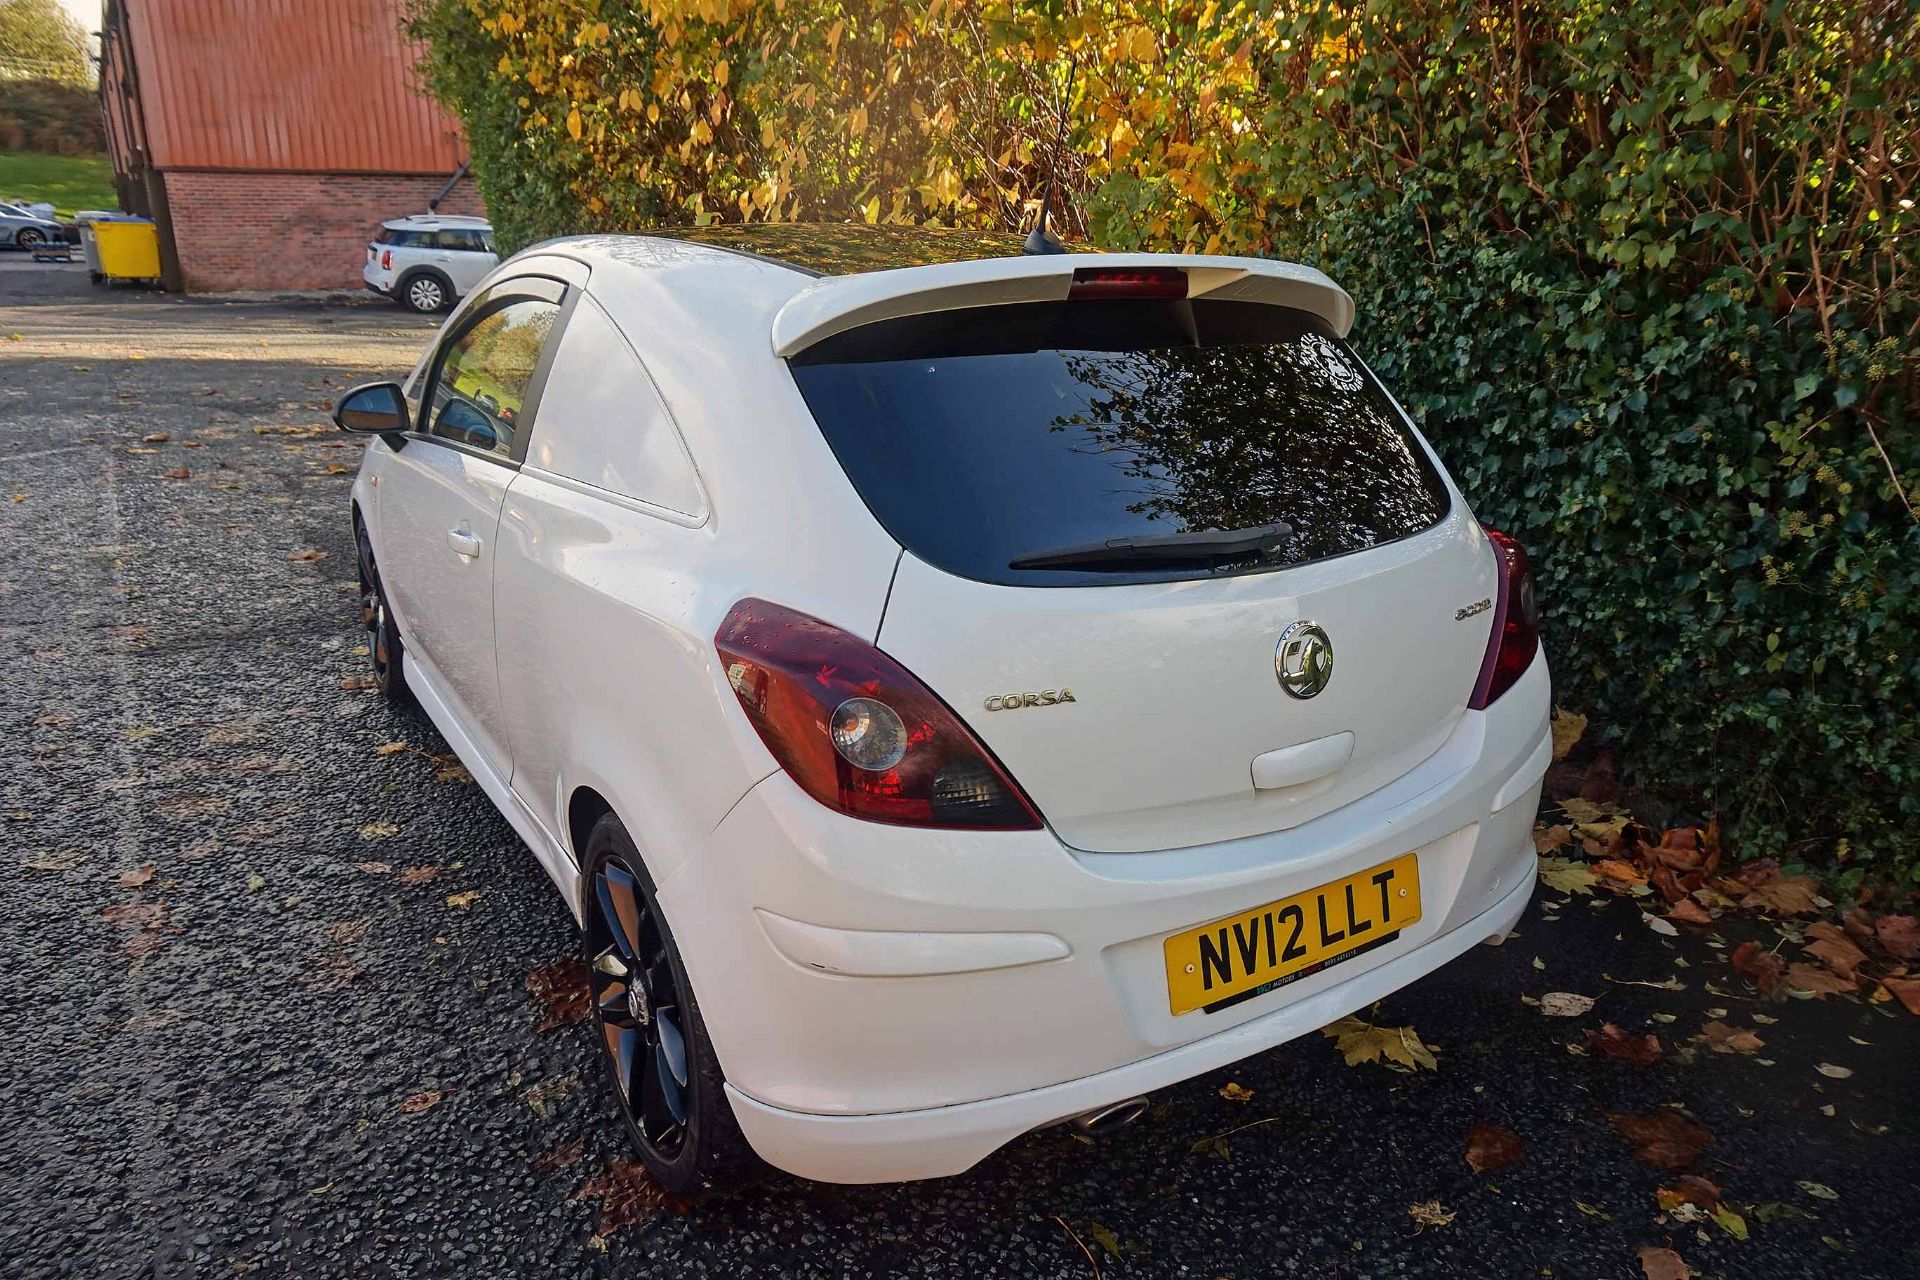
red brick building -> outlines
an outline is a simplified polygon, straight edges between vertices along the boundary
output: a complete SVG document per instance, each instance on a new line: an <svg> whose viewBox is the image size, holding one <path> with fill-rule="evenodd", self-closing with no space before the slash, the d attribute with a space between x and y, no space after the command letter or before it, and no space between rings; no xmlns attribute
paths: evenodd
<svg viewBox="0 0 1920 1280"><path fill-rule="evenodd" d="M156 219L167 288L192 291L359 288L365 245L384 218L424 212L437 196L443 214L484 214L474 182L464 175L465 148L457 120L421 92L411 69L416 53L400 32L400 0L106 0L100 89L122 207Z"/></svg>

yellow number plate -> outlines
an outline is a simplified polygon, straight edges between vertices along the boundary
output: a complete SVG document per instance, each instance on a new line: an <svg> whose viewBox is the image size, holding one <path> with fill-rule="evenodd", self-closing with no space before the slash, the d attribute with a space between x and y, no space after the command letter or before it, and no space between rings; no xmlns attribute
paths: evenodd
<svg viewBox="0 0 1920 1280"><path fill-rule="evenodd" d="M1164 950L1171 1012L1176 1015L1252 996L1384 942L1421 918L1417 857L1407 854L1379 866L1285 899L1165 939Z"/></svg>

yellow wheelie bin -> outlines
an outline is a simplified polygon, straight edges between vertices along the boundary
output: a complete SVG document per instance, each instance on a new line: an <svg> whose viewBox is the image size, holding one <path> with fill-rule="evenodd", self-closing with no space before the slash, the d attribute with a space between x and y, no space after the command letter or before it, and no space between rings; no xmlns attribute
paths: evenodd
<svg viewBox="0 0 1920 1280"><path fill-rule="evenodd" d="M158 282L161 275L156 224L146 218L93 222L92 229L98 250L101 274L109 281L126 280Z"/></svg>

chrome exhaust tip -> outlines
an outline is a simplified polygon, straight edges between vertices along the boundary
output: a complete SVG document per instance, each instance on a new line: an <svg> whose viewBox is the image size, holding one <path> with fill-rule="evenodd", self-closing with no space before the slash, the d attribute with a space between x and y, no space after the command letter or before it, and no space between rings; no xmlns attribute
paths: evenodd
<svg viewBox="0 0 1920 1280"><path fill-rule="evenodd" d="M1135 1122L1145 1115L1149 1107L1148 1098L1140 1096L1113 1103L1073 1117L1070 1123L1079 1133L1091 1138L1114 1132Z"/></svg>

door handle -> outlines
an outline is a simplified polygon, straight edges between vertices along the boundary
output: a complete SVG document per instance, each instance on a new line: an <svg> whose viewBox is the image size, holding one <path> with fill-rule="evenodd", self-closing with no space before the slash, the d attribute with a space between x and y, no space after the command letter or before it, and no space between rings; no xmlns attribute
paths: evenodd
<svg viewBox="0 0 1920 1280"><path fill-rule="evenodd" d="M466 558L476 558L481 554L482 546L481 539L464 528L454 528L447 532L447 544L457 553Z"/></svg>

